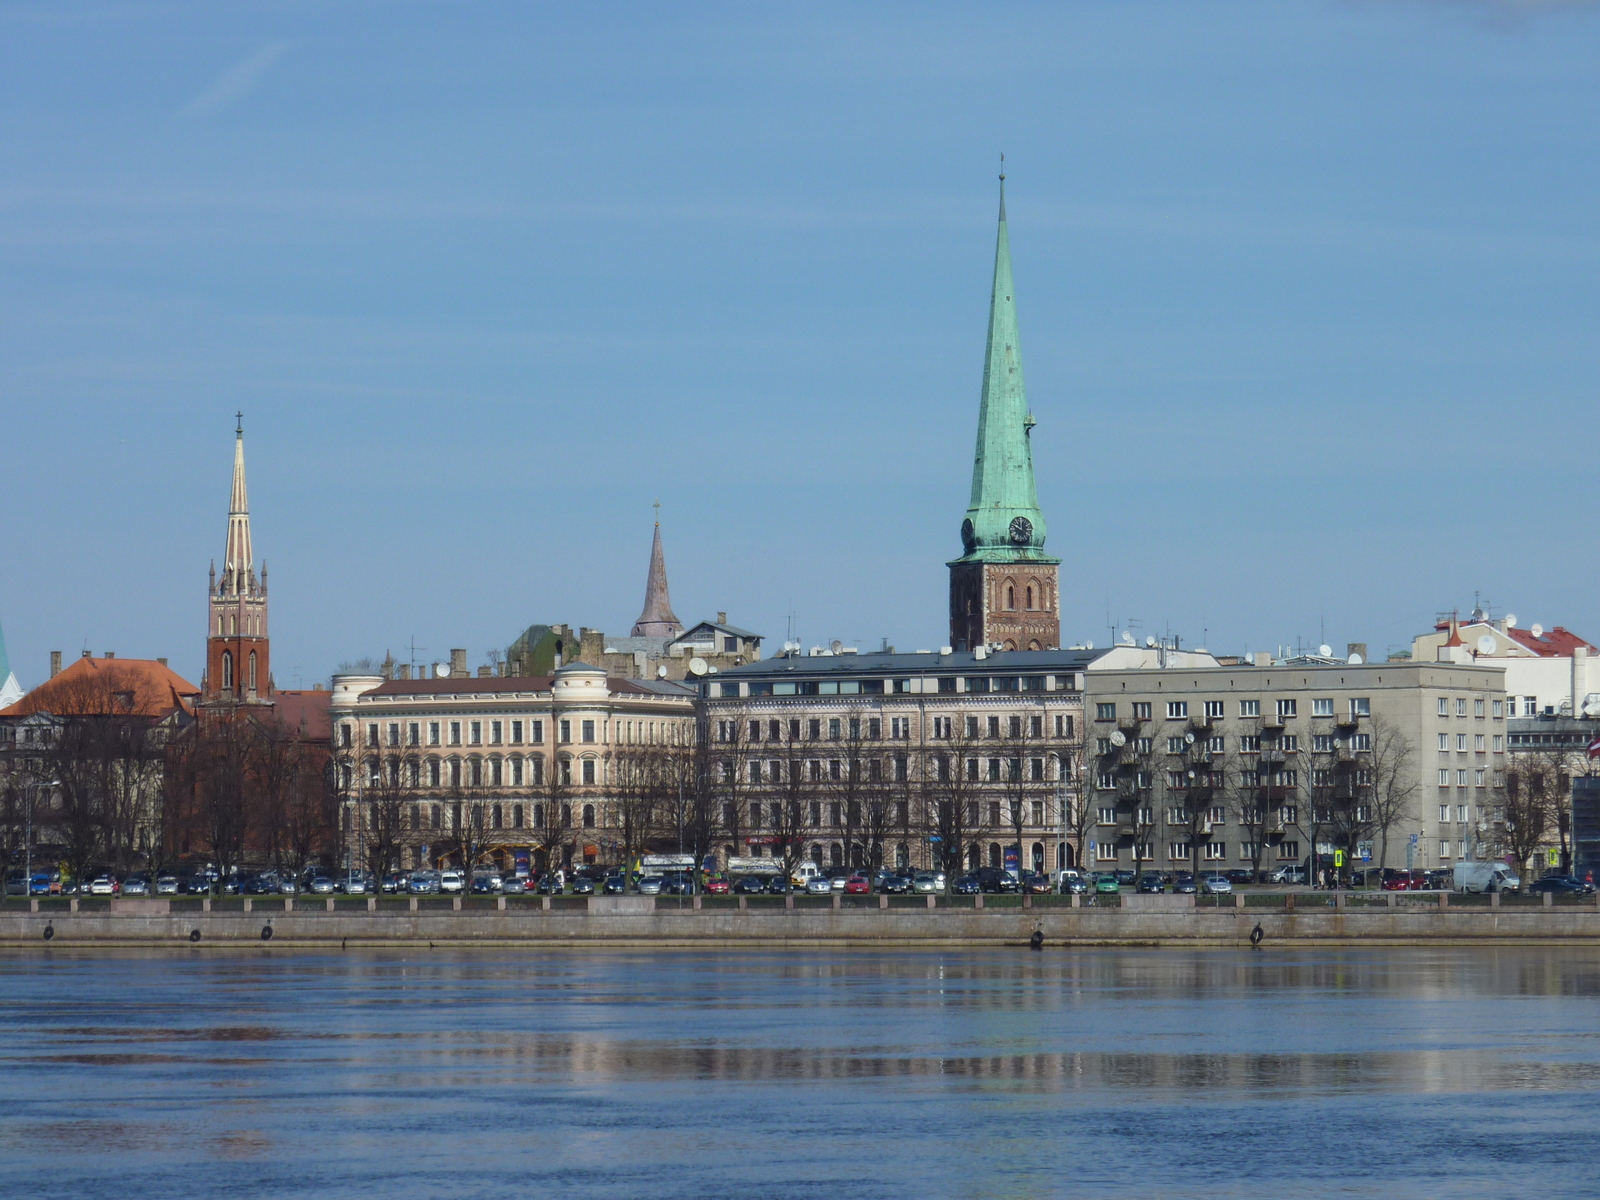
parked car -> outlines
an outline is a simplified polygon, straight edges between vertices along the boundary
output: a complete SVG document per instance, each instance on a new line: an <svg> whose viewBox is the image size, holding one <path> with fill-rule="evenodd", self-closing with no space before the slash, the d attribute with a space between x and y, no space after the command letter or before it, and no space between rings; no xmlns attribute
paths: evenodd
<svg viewBox="0 0 1600 1200"><path fill-rule="evenodd" d="M663 877L655 875L645 875L638 879L635 886L638 893L642 895L659 895L663 892L664 881Z"/></svg>
<svg viewBox="0 0 1600 1200"><path fill-rule="evenodd" d="M1172 885L1174 894L1196 894L1199 889L1194 875L1187 872L1178 872L1173 880Z"/></svg>
<svg viewBox="0 0 1600 1200"><path fill-rule="evenodd" d="M980 878L975 874L965 874L957 878L952 888L953 892L957 894L976 894L982 890Z"/></svg>
<svg viewBox="0 0 1600 1200"><path fill-rule="evenodd" d="M1257 883L1254 871L1249 869L1233 869L1225 872L1225 876L1232 885L1245 885Z"/></svg>
<svg viewBox="0 0 1600 1200"><path fill-rule="evenodd" d="M832 881L827 875L816 875L807 879L804 890L806 895L831 895L833 890Z"/></svg>
<svg viewBox="0 0 1600 1200"><path fill-rule="evenodd" d="M307 889L310 893L318 895L332 895L337 889L336 881L331 877L323 874L318 874L313 876Z"/></svg>
<svg viewBox="0 0 1600 1200"><path fill-rule="evenodd" d="M932 894L941 891L941 885L936 874L930 871L919 871L912 876L910 890L917 894Z"/></svg>
<svg viewBox="0 0 1600 1200"><path fill-rule="evenodd" d="M1595 891L1594 885L1571 876L1555 875L1548 875L1532 883L1530 890L1533 893L1551 893L1559 895L1588 895Z"/></svg>
<svg viewBox="0 0 1600 1200"><path fill-rule="evenodd" d="M1121 883L1120 877L1121 872L1101 873L1096 879L1094 888L1095 894L1119 894Z"/></svg>
<svg viewBox="0 0 1600 1200"><path fill-rule="evenodd" d="M766 889L769 894L778 895L788 895L793 889L790 879L780 872L771 876L767 881Z"/></svg>
<svg viewBox="0 0 1600 1200"><path fill-rule="evenodd" d="M1232 882L1226 875L1219 873L1211 873L1202 877L1200 884L1201 890L1204 894L1211 895L1231 894L1233 890Z"/></svg>
<svg viewBox="0 0 1600 1200"><path fill-rule="evenodd" d="M1134 885L1137 881L1137 872L1130 869L1120 869L1113 872L1114 875L1119 885L1128 886Z"/></svg>
<svg viewBox="0 0 1600 1200"><path fill-rule="evenodd" d="M871 890L871 880L864 874L855 874L846 879L843 889L844 893L854 895L869 894Z"/></svg>
<svg viewBox="0 0 1600 1200"><path fill-rule="evenodd" d="M442 894L460 894L465 891L466 883L464 876L459 870L450 869L439 871L439 889Z"/></svg>
<svg viewBox="0 0 1600 1200"><path fill-rule="evenodd" d="M621 874L608 875L602 886L602 892L606 895L620 895L626 893L626 877Z"/></svg>
<svg viewBox="0 0 1600 1200"><path fill-rule="evenodd" d="M102 874L90 880L86 886L86 894L94 896L112 896L117 894L119 890L119 884L115 877Z"/></svg>
<svg viewBox="0 0 1600 1200"><path fill-rule="evenodd" d="M981 891L993 894L1017 894L1020 890L1019 880L1004 869L989 867L979 869L975 874L979 881Z"/></svg>
<svg viewBox="0 0 1600 1200"><path fill-rule="evenodd" d="M704 885L704 889L707 894L718 895L730 894L731 886L728 880L720 875L714 875L707 878Z"/></svg>
<svg viewBox="0 0 1600 1200"><path fill-rule="evenodd" d="M907 894L911 889L913 877L909 872L896 871L884 877L879 887L880 891L887 894Z"/></svg>
<svg viewBox="0 0 1600 1200"><path fill-rule="evenodd" d="M1304 884L1307 879L1303 868L1292 865L1287 865L1276 868L1268 874L1268 883L1280 885L1289 885Z"/></svg>
<svg viewBox="0 0 1600 1200"><path fill-rule="evenodd" d="M338 879L337 884L338 890L348 895L365 895L371 890L367 876L360 872L347 872Z"/></svg>
<svg viewBox="0 0 1600 1200"><path fill-rule="evenodd" d="M563 895L565 890L559 872L549 871L540 877L536 889L539 895Z"/></svg>
<svg viewBox="0 0 1600 1200"><path fill-rule="evenodd" d="M739 878L733 885L733 892L740 895L750 895L763 894L766 890L766 882L761 876L747 875Z"/></svg>
<svg viewBox="0 0 1600 1200"><path fill-rule="evenodd" d="M139 874L134 874L125 879L122 884L122 896L127 897L143 897L151 894L151 883L147 875Z"/></svg>
<svg viewBox="0 0 1600 1200"><path fill-rule="evenodd" d="M470 886L472 894L497 894L501 891L503 882L502 878L498 873L481 871L472 873Z"/></svg>
<svg viewBox="0 0 1600 1200"><path fill-rule="evenodd" d="M671 872L662 876L661 893L665 895L692 895L695 891L695 884L691 875L684 872Z"/></svg>
<svg viewBox="0 0 1600 1200"><path fill-rule="evenodd" d="M1093 881L1077 871L1062 874L1060 885L1060 894L1082 895L1092 890Z"/></svg>
<svg viewBox="0 0 1600 1200"><path fill-rule="evenodd" d="M580 874L573 879L570 892L574 895L594 895L598 889L595 882L590 876Z"/></svg>
<svg viewBox="0 0 1600 1200"><path fill-rule="evenodd" d="M1051 894L1054 889L1051 879L1046 874L1030 872L1023 873L1019 881L1019 887L1022 892L1033 894Z"/></svg>
<svg viewBox="0 0 1600 1200"><path fill-rule="evenodd" d="M1166 889L1165 882L1159 874L1151 872L1147 872L1138 879L1136 890L1139 894L1164 894Z"/></svg>

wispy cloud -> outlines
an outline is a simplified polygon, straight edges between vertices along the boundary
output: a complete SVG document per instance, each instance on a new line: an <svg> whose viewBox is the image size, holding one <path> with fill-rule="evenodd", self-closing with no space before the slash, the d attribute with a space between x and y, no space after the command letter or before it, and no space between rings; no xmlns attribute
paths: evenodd
<svg viewBox="0 0 1600 1200"><path fill-rule="evenodd" d="M267 72L289 48L289 42L270 43L225 71L204 91L182 110L189 116L207 117L230 107L256 87Z"/></svg>

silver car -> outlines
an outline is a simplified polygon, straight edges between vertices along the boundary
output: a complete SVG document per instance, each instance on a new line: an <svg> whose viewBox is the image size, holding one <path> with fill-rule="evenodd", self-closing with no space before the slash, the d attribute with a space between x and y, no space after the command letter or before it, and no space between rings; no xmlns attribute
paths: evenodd
<svg viewBox="0 0 1600 1200"><path fill-rule="evenodd" d="M636 883L637 894L657 896L661 894L663 883L662 876L643 876Z"/></svg>
<svg viewBox="0 0 1600 1200"><path fill-rule="evenodd" d="M938 893L941 889L941 883L937 874L933 872L919 871L913 877L910 890L914 893L921 894L931 894Z"/></svg>
<svg viewBox="0 0 1600 1200"><path fill-rule="evenodd" d="M819 876L808 878L804 890L806 895L831 895L834 890L834 881L825 876ZM842 891L843 877L839 878L840 891Z"/></svg>
<svg viewBox="0 0 1600 1200"><path fill-rule="evenodd" d="M1231 894L1233 890L1232 884L1225 875L1218 873L1212 873L1204 876L1201 880L1201 890L1203 894L1214 895Z"/></svg>

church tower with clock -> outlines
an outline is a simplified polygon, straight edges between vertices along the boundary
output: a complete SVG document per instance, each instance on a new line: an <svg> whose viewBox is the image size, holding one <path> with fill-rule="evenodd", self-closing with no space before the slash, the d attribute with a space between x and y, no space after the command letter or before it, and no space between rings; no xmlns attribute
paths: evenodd
<svg viewBox="0 0 1600 1200"><path fill-rule="evenodd" d="M1060 647L1059 592L1059 559L1045 554L1046 524L1037 500L1030 436L1035 422L1026 402L1015 305L1002 173L995 268L970 501L960 532L964 551L950 566L950 634L953 646L964 649L1042 650Z"/></svg>

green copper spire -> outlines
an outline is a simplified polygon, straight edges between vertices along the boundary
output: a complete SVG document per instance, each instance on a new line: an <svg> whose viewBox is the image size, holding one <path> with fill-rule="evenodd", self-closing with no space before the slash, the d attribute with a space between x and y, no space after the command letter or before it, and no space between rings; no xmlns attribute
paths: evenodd
<svg viewBox="0 0 1600 1200"><path fill-rule="evenodd" d="M1029 436L1035 423L1026 401L1012 277L1002 171L997 243L988 335L970 502L961 532L965 553L957 562L1060 562L1043 554L1047 526L1038 505Z"/></svg>

